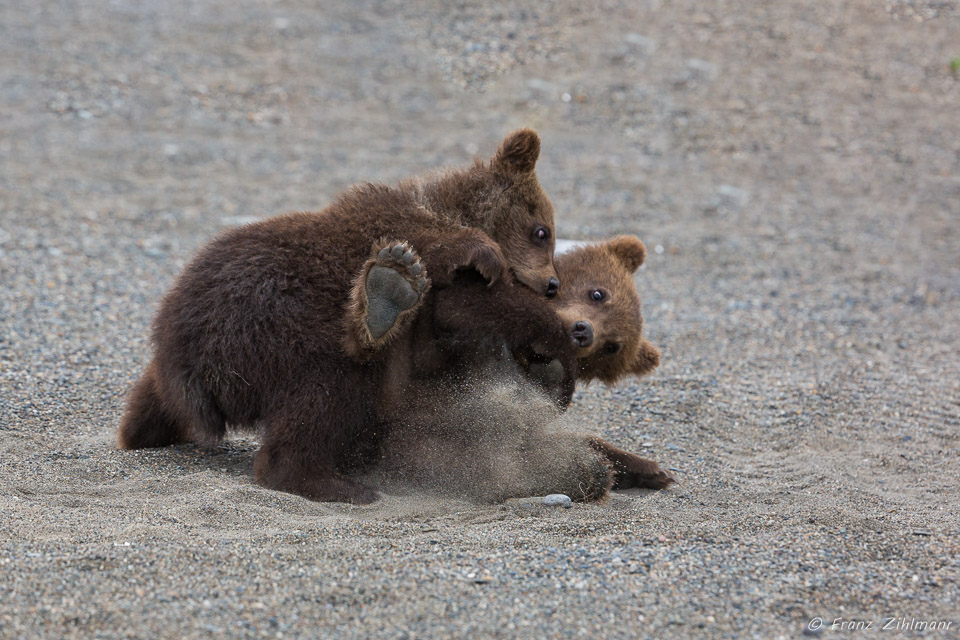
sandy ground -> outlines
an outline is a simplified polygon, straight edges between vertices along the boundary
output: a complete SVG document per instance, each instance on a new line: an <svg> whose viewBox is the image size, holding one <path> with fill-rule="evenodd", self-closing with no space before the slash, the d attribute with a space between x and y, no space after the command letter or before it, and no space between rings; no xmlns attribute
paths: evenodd
<svg viewBox="0 0 960 640"><path fill-rule="evenodd" d="M895 636L960 637L960 79L949 61L960 56L960 5L952 1L715 2L489 3L484 2L64 1L0 3L0 636L6 638L395 637L850 637ZM615 389L589 387L578 394L570 416L615 442L672 466L683 483L667 491L618 493L608 504L559 509L517 504L487 506L400 492L368 507L318 504L251 484L252 440L231 440L212 452L189 446L142 452L117 452L113 443L124 395L148 358L147 327L161 295L195 249L223 227L283 211L320 208L348 184L365 179L386 181L492 152L504 133L523 124L537 128L545 140L539 175L555 202L561 236L578 239L635 232L652 251L636 281L644 297L648 336L664 351L664 364L654 377ZM881 633L885 618L915 619L911 629ZM947 630L917 631L919 620L951 622ZM836 618L873 631L830 628ZM825 628L804 631L819 616Z"/></svg>

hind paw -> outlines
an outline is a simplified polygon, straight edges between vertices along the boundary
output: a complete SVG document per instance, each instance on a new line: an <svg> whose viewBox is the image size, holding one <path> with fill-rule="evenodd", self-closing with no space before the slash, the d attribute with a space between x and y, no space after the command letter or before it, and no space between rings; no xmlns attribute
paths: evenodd
<svg viewBox="0 0 960 640"><path fill-rule="evenodd" d="M413 309L419 303L427 285L425 270L416 252L406 243L396 243L384 247L378 252L375 262L370 268L366 276L365 290L368 303L365 324L373 340L382 340L390 330L394 328L400 315Z"/></svg>
<svg viewBox="0 0 960 640"><path fill-rule="evenodd" d="M347 317L349 328L347 346L349 351L357 355L368 354L384 346L402 332L412 320L429 286L425 267L416 251L407 242L389 242L374 248L374 253L364 266L355 282L351 295L352 302Z"/></svg>
<svg viewBox="0 0 960 640"><path fill-rule="evenodd" d="M660 467L657 462L630 454L629 458L618 460L615 464L616 479L614 489L623 489L636 487L657 490L664 489L676 482L676 478Z"/></svg>

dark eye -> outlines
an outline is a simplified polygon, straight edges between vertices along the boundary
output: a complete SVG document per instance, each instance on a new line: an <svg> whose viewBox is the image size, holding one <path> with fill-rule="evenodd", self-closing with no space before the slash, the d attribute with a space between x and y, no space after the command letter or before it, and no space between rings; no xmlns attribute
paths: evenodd
<svg viewBox="0 0 960 640"><path fill-rule="evenodd" d="M615 354L620 350L621 346L619 343L607 342L603 348L604 352L608 354Z"/></svg>
<svg viewBox="0 0 960 640"><path fill-rule="evenodd" d="M606 296L602 290L597 289L591 291L589 295L592 301L596 302L600 302L604 300Z"/></svg>
<svg viewBox="0 0 960 640"><path fill-rule="evenodd" d="M544 245L549 241L550 237L550 230L543 226L537 226L533 232L533 239L536 244L540 245Z"/></svg>

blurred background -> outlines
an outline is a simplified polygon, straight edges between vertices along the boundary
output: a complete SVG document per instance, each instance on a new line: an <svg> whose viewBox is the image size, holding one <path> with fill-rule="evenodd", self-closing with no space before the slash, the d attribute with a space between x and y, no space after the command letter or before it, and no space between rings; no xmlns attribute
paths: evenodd
<svg viewBox="0 0 960 640"><path fill-rule="evenodd" d="M38 357L63 365L58 341L70 333L86 346L76 357L115 364L128 381L145 354L146 328L158 298L197 246L225 227L286 211L322 209L337 192L360 180L388 182L442 165L461 165L491 154L504 134L519 126L534 126L544 138L538 174L555 203L559 236L579 240L632 232L645 241L652 255L638 281L647 303L647 331L665 350L665 366L740 367L747 332L763 353L789 345L805 376L828 380L848 368L814 358L813 342L832 352L857 344L850 356L868 363L876 349L897 357L896 344L937 357L949 352L919 337L915 314L946 303L954 312L960 291L960 117L960 11L955 3L897 0L778 3L720 2L259 2L106 1L4 3L0 9L0 246L4 280L5 350L15 362ZM872 327L869 339L847 340L850 325ZM92 345L110 345L102 357L93 356ZM709 343L689 350L690 340L702 336Z"/></svg>

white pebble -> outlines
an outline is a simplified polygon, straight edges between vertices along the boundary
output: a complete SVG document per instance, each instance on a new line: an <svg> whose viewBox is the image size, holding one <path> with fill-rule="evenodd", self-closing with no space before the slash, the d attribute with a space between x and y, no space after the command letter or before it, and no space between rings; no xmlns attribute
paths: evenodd
<svg viewBox="0 0 960 640"><path fill-rule="evenodd" d="M549 506L561 506L567 508L572 506L572 502L571 498L563 494L552 494L545 496L542 500L542 504Z"/></svg>

